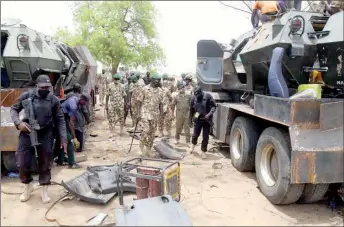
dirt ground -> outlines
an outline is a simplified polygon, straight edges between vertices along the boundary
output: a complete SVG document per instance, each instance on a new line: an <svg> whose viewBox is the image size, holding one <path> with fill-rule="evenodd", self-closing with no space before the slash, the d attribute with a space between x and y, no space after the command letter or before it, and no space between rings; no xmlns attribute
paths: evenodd
<svg viewBox="0 0 344 227"><path fill-rule="evenodd" d="M211 226L249 225L254 226L272 225L281 226L302 226L306 225L319 226L343 226L343 218L328 208L325 201L317 204L303 205L298 204L282 206L274 206L262 195L257 187L254 173L240 173L233 168L227 152L218 152L214 148L215 152L208 154L208 159L203 161L199 156L187 156L181 163L181 189L182 197L180 203L185 209L194 225ZM87 162L82 162L83 169L71 170L64 167L54 167L52 171L52 179L56 182L66 181L84 172L88 165L102 165L113 164L121 160L125 160L136 155L138 151L138 140L134 140L134 144L130 156L126 155L132 138L127 133L122 137L109 138L108 122L104 117L103 108L96 112L96 121L91 124L87 131L88 136L91 132L98 134L97 137L87 137L85 149L88 158ZM40 196L40 190L36 190L29 201L25 203L19 202L19 195L8 195L1 192L1 225L12 226L33 226L56 225L58 224L46 221L44 216L46 211L51 204L42 204ZM49 218L57 218L61 224L72 225L85 225L88 219L101 212L109 214L103 224L115 222L114 209L120 207L117 196L105 205L93 205L76 199L63 201L55 206L49 214ZM1 184L2 191L14 193L21 192L23 188L18 179L3 178ZM51 186L48 190L53 202L58 199L64 194L64 188L57 186ZM127 195L124 200L126 204L130 204L135 195ZM213 163L221 163L222 169L213 168ZM214 141L210 141L210 148L214 145Z"/></svg>

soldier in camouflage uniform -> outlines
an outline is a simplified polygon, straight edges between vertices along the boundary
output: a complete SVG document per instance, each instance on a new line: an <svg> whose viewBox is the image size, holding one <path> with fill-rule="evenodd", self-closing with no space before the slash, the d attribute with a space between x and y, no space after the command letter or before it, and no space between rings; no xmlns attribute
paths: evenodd
<svg viewBox="0 0 344 227"><path fill-rule="evenodd" d="M121 136L123 132L124 120L124 99L127 95L123 86L120 82L120 80L121 76L118 74L113 75L114 83L109 84L109 85L106 92L106 110L108 114L109 126L111 131L113 132L115 128L115 125L119 120L120 124L120 134ZM108 102L110 98L110 107L108 106Z"/></svg>
<svg viewBox="0 0 344 227"><path fill-rule="evenodd" d="M192 95L188 90L188 93L185 89L186 83L182 80L181 80L177 82L177 87L178 91L173 94L172 105L172 109L173 113L176 107L176 127L175 140L175 144L179 144L180 136L181 133L183 129L185 134L187 147L190 143L191 134L190 136L189 118L189 114L188 116Z"/></svg>
<svg viewBox="0 0 344 227"><path fill-rule="evenodd" d="M138 114L141 116L141 123L143 128L143 132L141 136L140 143L140 153L146 156L153 156L152 149L158 122L159 117L163 112L163 100L162 89L160 88L161 84L161 79L160 75L156 74L151 77L151 81L150 85L144 87L142 93L139 97L138 102L140 103L140 107L142 107L142 114Z"/></svg>
<svg viewBox="0 0 344 227"><path fill-rule="evenodd" d="M172 124L173 116L171 109L172 96L171 87L171 86L168 80L168 75L164 73L162 77L163 81L163 85L162 89L163 93L163 113L160 117L158 122L159 136L159 137L163 137L164 135L163 130L164 132L164 125L166 128L167 133L168 131L168 137L172 136L171 135L171 128Z"/></svg>
<svg viewBox="0 0 344 227"><path fill-rule="evenodd" d="M106 82L105 71L104 69L103 74L99 75L97 82L98 91L99 95L100 106L102 106L104 102L105 92L106 86Z"/></svg>
<svg viewBox="0 0 344 227"><path fill-rule="evenodd" d="M139 122L139 118L138 114L140 113L140 107L139 96L142 94L143 86L140 86L139 81L136 75L132 75L130 79L131 81L130 88L129 92L131 93L131 102L132 116L132 120L134 125L132 130L134 130L135 125Z"/></svg>
<svg viewBox="0 0 344 227"><path fill-rule="evenodd" d="M146 86L144 80L143 80L140 72L136 72L135 75L136 76L138 81L137 82L140 87L142 87Z"/></svg>
<svg viewBox="0 0 344 227"><path fill-rule="evenodd" d="M185 78L184 79L184 80L186 84L185 89L186 91L191 93L192 95L195 89L195 87L191 84L193 84L192 81L192 75L190 74L186 74Z"/></svg>

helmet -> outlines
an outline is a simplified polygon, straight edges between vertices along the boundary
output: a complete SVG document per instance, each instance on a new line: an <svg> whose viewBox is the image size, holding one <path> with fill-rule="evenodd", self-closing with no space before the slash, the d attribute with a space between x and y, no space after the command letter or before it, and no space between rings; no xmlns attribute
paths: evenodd
<svg viewBox="0 0 344 227"><path fill-rule="evenodd" d="M139 78L141 77L141 73L140 72L136 72L135 75L138 79Z"/></svg>
<svg viewBox="0 0 344 227"><path fill-rule="evenodd" d="M134 75L130 77L130 81L133 82L137 82L138 79L136 75Z"/></svg>
<svg viewBox="0 0 344 227"><path fill-rule="evenodd" d="M168 74L166 73L165 72L162 76L163 79L168 79Z"/></svg>
<svg viewBox="0 0 344 227"><path fill-rule="evenodd" d="M182 80L178 80L176 85L178 89L180 89L184 87L185 87L186 83Z"/></svg>
<svg viewBox="0 0 344 227"><path fill-rule="evenodd" d="M73 91L79 93L81 93L81 89L82 87L79 83L75 83L73 86Z"/></svg>
<svg viewBox="0 0 344 227"><path fill-rule="evenodd" d="M153 79L160 80L161 78L162 77L158 74L153 74L151 78Z"/></svg>
<svg viewBox="0 0 344 227"><path fill-rule="evenodd" d="M183 78L184 79L186 75L187 74L183 73L181 74L181 78Z"/></svg>
<svg viewBox="0 0 344 227"><path fill-rule="evenodd" d="M120 75L116 73L116 74L113 75L113 78L116 79L121 79L121 76Z"/></svg>

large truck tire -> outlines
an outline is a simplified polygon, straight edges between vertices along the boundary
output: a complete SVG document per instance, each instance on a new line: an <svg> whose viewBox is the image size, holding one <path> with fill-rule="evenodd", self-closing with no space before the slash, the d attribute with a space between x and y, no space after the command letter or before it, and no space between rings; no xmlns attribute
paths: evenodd
<svg viewBox="0 0 344 227"><path fill-rule="evenodd" d="M12 152L2 152L2 157L3 163L5 167L8 172L18 172L18 169L16 163L15 153L14 151Z"/></svg>
<svg viewBox="0 0 344 227"><path fill-rule="evenodd" d="M304 188L304 184L290 184L291 170L291 148L290 137L288 131L282 129L278 129L273 127L269 127L263 131L258 141L255 158L255 166L258 185L261 191L270 202L277 205L282 204L291 204L296 202L302 195Z"/></svg>
<svg viewBox="0 0 344 227"><path fill-rule="evenodd" d="M328 190L329 186L329 184L305 184L305 187L299 201L301 202L299 203L313 203L323 199L323 198Z"/></svg>
<svg viewBox="0 0 344 227"><path fill-rule="evenodd" d="M231 128L229 144L230 148L230 153L232 165L240 172L250 171L254 171L255 159L255 151L259 136L259 131L257 126L254 121L248 118L244 117L239 117L235 119Z"/></svg>

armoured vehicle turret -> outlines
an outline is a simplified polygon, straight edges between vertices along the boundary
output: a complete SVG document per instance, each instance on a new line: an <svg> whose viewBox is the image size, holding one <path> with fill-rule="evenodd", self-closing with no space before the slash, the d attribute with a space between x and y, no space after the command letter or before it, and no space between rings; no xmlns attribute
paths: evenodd
<svg viewBox="0 0 344 227"><path fill-rule="evenodd" d="M343 93L343 64L342 57L344 49L343 29L344 13L340 12L328 17L318 13L296 11L292 10L257 28L242 35L228 44L220 44L213 40L200 40L197 45L197 74L199 85L217 101L217 108L214 114L212 133L219 141L228 144L232 165L240 172L255 171L259 189L272 204L311 203L322 199L330 187L334 191L344 186L343 157L344 152L343 139L343 114L344 108Z"/></svg>
<svg viewBox="0 0 344 227"><path fill-rule="evenodd" d="M55 94L59 95L61 86L67 94L70 91L75 83L79 83L84 86L83 91L91 94L92 87L95 82L95 78L97 65L87 48L82 46L78 46L73 48L63 43L57 41L52 38L34 30L19 22L21 20L3 20L1 26L1 86L8 89L28 88L34 86L36 77L41 74L48 74L55 88Z"/></svg>
<svg viewBox="0 0 344 227"><path fill-rule="evenodd" d="M82 85L82 92L90 95L90 106L95 105L95 83L97 67L96 62L91 55L88 49L84 46L71 47L52 38L34 30L21 23L20 20L11 19L13 20L1 20L1 31L1 131L0 143L2 159L5 166L8 171L16 171L16 166L14 156L14 151L16 150L18 138L18 131L11 120L9 113L9 108L20 94L26 90L35 87L36 78L41 74L45 74L49 76L53 86L52 91L57 96L64 100L64 95L72 91L73 86L76 82ZM93 108L89 108L92 117L94 115Z"/></svg>
<svg viewBox="0 0 344 227"><path fill-rule="evenodd" d="M285 49L282 71L288 87L291 89L297 89L299 84L307 84L309 80L309 75L312 70L317 70L321 72L323 80L327 86L323 93L324 97L333 97L343 92L343 70L341 61L344 48L343 33L343 12L337 13L330 17L319 13L292 11L289 11L275 20L267 23L240 36L236 39L232 39L229 44L222 44L212 40L202 40L197 43L197 75L201 85L204 89L212 92L221 91L240 91L255 94L268 94L268 74L272 52L275 47L281 47Z"/></svg>

